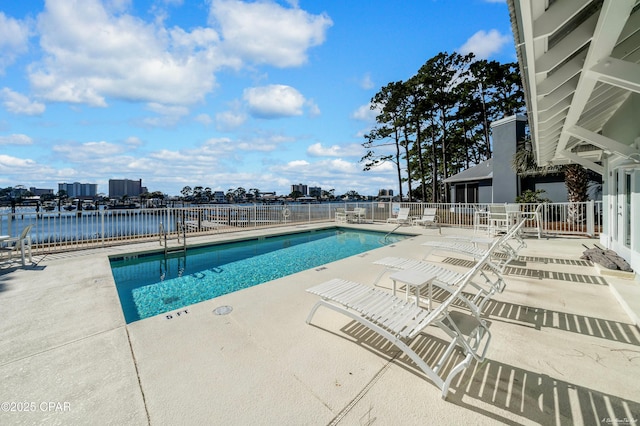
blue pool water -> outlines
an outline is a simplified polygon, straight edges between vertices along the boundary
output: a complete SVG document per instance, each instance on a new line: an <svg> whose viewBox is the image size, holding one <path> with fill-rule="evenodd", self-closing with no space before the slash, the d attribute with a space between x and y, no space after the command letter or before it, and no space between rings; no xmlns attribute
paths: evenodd
<svg viewBox="0 0 640 426"><path fill-rule="evenodd" d="M391 235L385 238L383 233L367 231L332 228L326 229L188 249L186 255L181 252L167 255L159 254L132 255L111 259L111 267L127 324L128 323L174 310L202 301L256 285L396 242L407 237L403 235Z"/></svg>

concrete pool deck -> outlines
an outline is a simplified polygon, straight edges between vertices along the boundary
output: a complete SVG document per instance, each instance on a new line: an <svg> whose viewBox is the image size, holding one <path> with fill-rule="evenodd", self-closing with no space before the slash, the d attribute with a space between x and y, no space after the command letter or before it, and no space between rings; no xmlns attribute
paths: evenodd
<svg viewBox="0 0 640 426"><path fill-rule="evenodd" d="M0 424L244 424L340 424L421 425L435 422L449 424L640 424L640 333L636 325L640 308L640 282L604 274L579 259L586 245L596 241L578 238L526 239L527 245L520 254L526 261L506 276L507 289L493 299L487 310L493 337L485 363L474 363L454 381L447 401L441 399L439 390L395 348L335 312L320 308L310 326L304 321L318 298L304 290L335 276L371 284L381 268L371 262L386 256L424 258L463 271L469 262L465 257L431 250L420 243L454 234L472 234L469 230L443 228L441 237L436 230L405 227L400 230L420 234L405 241L197 304L185 308L187 313L157 316L125 325L109 264L108 255L158 249L156 242L33 257L36 264L23 268L0 268L0 381ZM189 239L189 243L213 241L274 232L270 229ZM437 335L420 335L421 354L428 357L440 347ZM373 224L360 227L388 232L395 225ZM217 316L213 311L220 306L232 306L232 313ZM379 285L392 288L387 277ZM309 229L317 225L291 227Z"/></svg>

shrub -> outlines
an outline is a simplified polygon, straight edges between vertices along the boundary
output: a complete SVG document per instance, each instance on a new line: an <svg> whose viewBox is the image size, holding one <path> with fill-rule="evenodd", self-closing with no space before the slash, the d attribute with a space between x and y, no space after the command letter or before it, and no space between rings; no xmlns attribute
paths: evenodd
<svg viewBox="0 0 640 426"><path fill-rule="evenodd" d="M550 200L541 195L547 191L539 189L535 191L529 190L524 191L521 195L517 196L515 200L516 203L535 203L550 202Z"/></svg>

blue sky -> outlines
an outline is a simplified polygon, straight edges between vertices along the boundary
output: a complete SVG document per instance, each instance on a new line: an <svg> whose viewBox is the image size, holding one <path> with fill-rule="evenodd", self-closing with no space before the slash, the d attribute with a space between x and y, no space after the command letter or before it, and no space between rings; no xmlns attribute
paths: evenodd
<svg viewBox="0 0 640 426"><path fill-rule="evenodd" d="M59 182L97 183L99 192L108 192L108 179L140 179L149 190L177 195L184 186L201 186L225 191L239 187L289 194L291 184L301 183L335 190L336 195L352 190L364 195L375 195L380 188L398 189L391 164L362 172L363 136L374 124L374 115L369 108L369 100L384 84L410 78L426 61L440 52L474 52L478 58L508 62L516 61L507 7L504 1L471 0L263 1L217 0L26 0L0 3L0 187L23 185L57 190Z"/></svg>

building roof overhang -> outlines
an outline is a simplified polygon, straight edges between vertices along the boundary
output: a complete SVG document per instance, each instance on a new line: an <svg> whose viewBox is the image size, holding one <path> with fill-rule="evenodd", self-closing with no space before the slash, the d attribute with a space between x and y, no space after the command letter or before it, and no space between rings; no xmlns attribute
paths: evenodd
<svg viewBox="0 0 640 426"><path fill-rule="evenodd" d="M640 162L640 117L626 119L623 106L630 102L640 105L640 0L508 0L512 25L525 93L529 123L537 163L541 165L577 163L602 174L604 168L598 163L606 156L616 156ZM628 126L624 129L611 129L606 126Z"/></svg>
<svg viewBox="0 0 640 426"><path fill-rule="evenodd" d="M469 168L444 180L444 182L450 184L454 183L469 182L475 182L483 180L492 179L493 175L493 159L491 158Z"/></svg>

